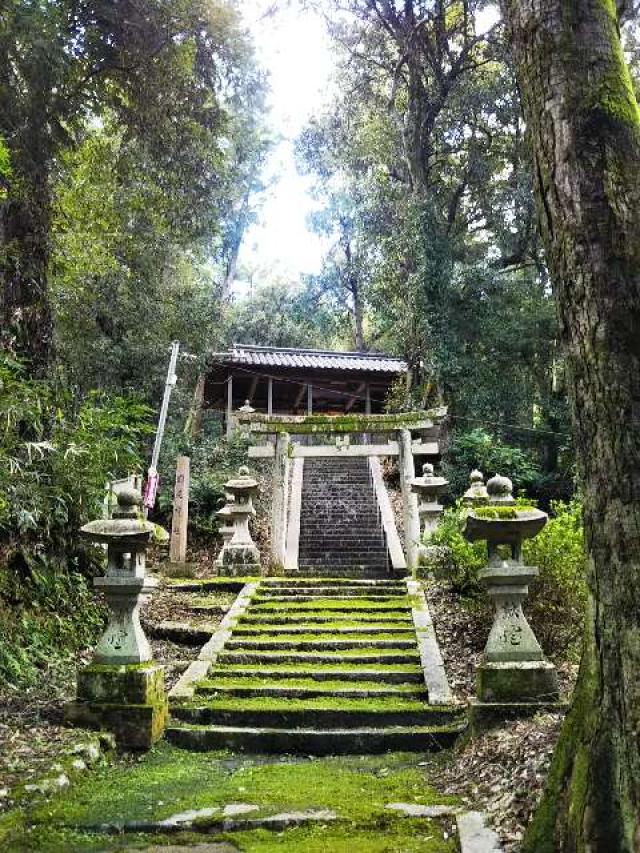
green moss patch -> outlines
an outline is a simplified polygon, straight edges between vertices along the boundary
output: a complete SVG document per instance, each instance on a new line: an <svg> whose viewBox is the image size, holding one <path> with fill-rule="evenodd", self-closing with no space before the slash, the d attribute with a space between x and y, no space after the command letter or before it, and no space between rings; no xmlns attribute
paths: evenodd
<svg viewBox="0 0 640 853"><path fill-rule="evenodd" d="M35 807L30 817L36 825L42 825L51 833L64 826L79 829L90 826L165 819L179 812L242 802L258 805L263 813L273 814L278 811L329 808L343 818L354 821L390 820L386 804L392 802L428 804L452 802L451 798L441 797L426 784L418 755L395 753L380 756L350 756L333 758L286 760L236 756L229 753L190 753L163 743L151 750L143 760L109 768L101 768L70 791ZM103 837L101 850L107 848Z"/></svg>
<svg viewBox="0 0 640 853"><path fill-rule="evenodd" d="M240 849L249 853L272 853L276 851L297 851L303 853L398 853L456 853L459 849L449 827L448 838L444 838L445 830L443 824L437 821L397 820L385 820L381 818L365 827L341 826L327 825L323 827L304 827L276 835L263 831L247 833L237 833L227 839L240 845Z"/></svg>

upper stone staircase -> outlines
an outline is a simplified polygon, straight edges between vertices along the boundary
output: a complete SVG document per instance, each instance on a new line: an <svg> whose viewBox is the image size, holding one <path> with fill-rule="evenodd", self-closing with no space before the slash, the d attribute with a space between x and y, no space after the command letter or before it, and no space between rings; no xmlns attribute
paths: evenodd
<svg viewBox="0 0 640 853"><path fill-rule="evenodd" d="M300 571L316 575L340 575L356 577L373 577L387 575L389 570L388 553L368 464L367 458L351 458L330 457L326 458L309 458L305 460L302 491L298 566Z"/></svg>

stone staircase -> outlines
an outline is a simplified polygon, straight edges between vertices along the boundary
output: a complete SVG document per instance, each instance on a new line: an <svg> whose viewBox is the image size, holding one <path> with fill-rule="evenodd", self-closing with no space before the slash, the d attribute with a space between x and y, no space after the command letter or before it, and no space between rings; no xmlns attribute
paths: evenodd
<svg viewBox="0 0 640 853"><path fill-rule="evenodd" d="M168 738L177 745L194 750L237 749L256 752L316 754L376 753L391 750L424 751L449 746L466 725L458 707L430 705L411 612L412 603L404 581L387 580L271 578L262 580L244 613L238 617L230 637L210 667L206 678L196 683L193 698L173 706Z"/></svg>
<svg viewBox="0 0 640 853"><path fill-rule="evenodd" d="M305 460L302 491L298 566L300 572L308 572L315 575L337 575L367 577L388 575L388 554L383 530L380 522L377 503L366 458L329 458L310 458Z"/></svg>

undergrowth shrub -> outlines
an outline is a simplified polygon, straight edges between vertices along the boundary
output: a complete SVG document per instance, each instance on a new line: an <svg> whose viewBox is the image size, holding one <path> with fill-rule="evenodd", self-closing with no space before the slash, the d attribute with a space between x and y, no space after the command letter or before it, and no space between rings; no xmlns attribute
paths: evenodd
<svg viewBox="0 0 640 853"><path fill-rule="evenodd" d="M168 524L172 508L176 460L179 455L190 456L189 531L201 536L216 535L220 525L216 513L225 497L224 483L237 474L239 467L247 464L248 439L236 434L229 437L216 435L192 438L181 433L173 432L167 436L160 467L160 487L158 497L158 509L164 521Z"/></svg>
<svg viewBox="0 0 640 853"><path fill-rule="evenodd" d="M143 439L150 430L149 410L137 400L94 393L79 401L53 382L29 379L20 364L0 353L0 632L0 681L18 683L31 680L41 663L94 641L104 613L90 586L90 577L100 571L105 553L83 542L78 528L90 519L101 515L106 482L142 467Z"/></svg>
<svg viewBox="0 0 640 853"><path fill-rule="evenodd" d="M443 471L449 482L449 493L454 496L461 496L469 485L469 475L474 468L481 468L487 480L496 473L507 474L512 481L516 492L523 490L534 490L542 474L537 461L532 453L519 447L504 443L500 438L479 428L471 430L455 432L450 441L443 463Z"/></svg>
<svg viewBox="0 0 640 853"><path fill-rule="evenodd" d="M522 550L525 563L539 567L540 575L531 585L530 602L527 606L540 641L545 649L567 649L567 654L577 657L580 649L587 600L586 563L582 511L582 503L576 499L569 502L552 502L549 522L538 536L525 542Z"/></svg>

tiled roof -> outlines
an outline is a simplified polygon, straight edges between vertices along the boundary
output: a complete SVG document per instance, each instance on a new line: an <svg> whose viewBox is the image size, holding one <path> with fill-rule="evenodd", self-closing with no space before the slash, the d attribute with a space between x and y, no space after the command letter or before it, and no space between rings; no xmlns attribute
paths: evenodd
<svg viewBox="0 0 640 853"><path fill-rule="evenodd" d="M402 359L379 353L357 352L342 352L257 346L238 344L234 344L229 353L222 356L221 360L226 364L233 364L257 367L277 367L348 371L392 373L396 374L406 372L407 364Z"/></svg>

